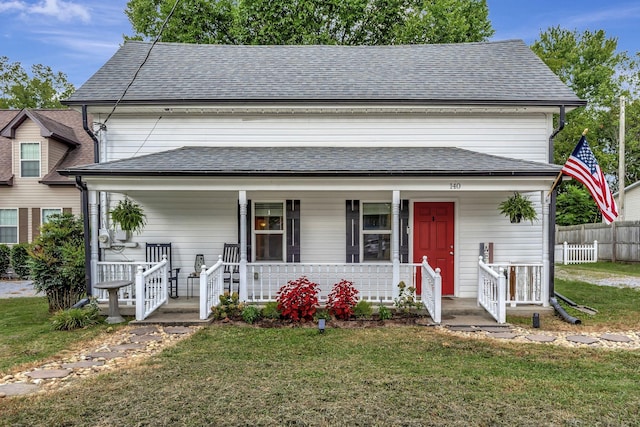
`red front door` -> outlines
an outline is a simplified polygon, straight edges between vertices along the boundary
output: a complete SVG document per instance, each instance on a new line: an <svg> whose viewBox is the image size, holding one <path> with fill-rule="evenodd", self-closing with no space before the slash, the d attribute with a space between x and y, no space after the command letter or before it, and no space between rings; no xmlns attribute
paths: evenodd
<svg viewBox="0 0 640 427"><path fill-rule="evenodd" d="M414 204L413 237L413 263L422 263L422 257L426 255L431 268L440 268L442 279L442 295L454 295L454 204L450 202L421 202ZM420 275L418 275L417 288L417 294L421 293Z"/></svg>

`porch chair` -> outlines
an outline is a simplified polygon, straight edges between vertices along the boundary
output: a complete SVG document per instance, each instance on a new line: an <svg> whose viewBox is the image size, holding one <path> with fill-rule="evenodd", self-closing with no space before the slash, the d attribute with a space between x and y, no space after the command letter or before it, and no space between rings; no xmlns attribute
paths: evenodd
<svg viewBox="0 0 640 427"><path fill-rule="evenodd" d="M223 258L224 266L223 271L224 287L229 293L233 293L233 285L237 283L237 291L239 294L239 284L240 280L239 275L239 266L238 264L240 259L239 244L233 244L225 243L223 249ZM226 264L231 263L235 265Z"/></svg>
<svg viewBox="0 0 640 427"><path fill-rule="evenodd" d="M163 258L163 254L167 256L168 264L168 275L169 297L174 298L174 299L179 297L178 292L178 276L181 268L172 268L172 258L171 254L172 248L171 243L146 243L146 261L156 263L161 262Z"/></svg>

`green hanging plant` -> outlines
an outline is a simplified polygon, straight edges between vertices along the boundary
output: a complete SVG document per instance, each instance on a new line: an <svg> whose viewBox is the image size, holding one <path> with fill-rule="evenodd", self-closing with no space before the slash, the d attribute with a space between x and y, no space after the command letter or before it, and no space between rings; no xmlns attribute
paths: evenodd
<svg viewBox="0 0 640 427"><path fill-rule="evenodd" d="M123 231L134 232L140 234L146 224L146 217L142 208L137 203L133 202L127 197L124 199L119 201L115 208L109 212L114 226L118 225Z"/></svg>
<svg viewBox="0 0 640 427"><path fill-rule="evenodd" d="M513 196L500 203L499 208L501 213L508 217L512 223L520 223L522 219L531 221L532 224L533 221L538 219L536 210L534 209L533 204L528 197L522 195L518 192L514 192Z"/></svg>

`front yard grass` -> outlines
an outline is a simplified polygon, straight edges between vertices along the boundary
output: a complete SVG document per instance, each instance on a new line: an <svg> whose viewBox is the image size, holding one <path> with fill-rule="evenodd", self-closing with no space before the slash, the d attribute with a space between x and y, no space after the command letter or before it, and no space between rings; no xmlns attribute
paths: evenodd
<svg viewBox="0 0 640 427"><path fill-rule="evenodd" d="M106 325L100 325L89 328L72 331L52 331L47 301L45 297L30 297L28 298L16 298L0 299L0 376L16 369L22 365L32 364L38 361L42 361L51 356L62 351L71 349L76 345L95 337L108 328Z"/></svg>
<svg viewBox="0 0 640 427"><path fill-rule="evenodd" d="M429 327L394 327L371 329L328 329L324 335L312 328L263 329L250 327L216 325L205 329L134 368L102 374L55 393L0 400L1 425L24 426L72 425L85 426L156 425L160 426L289 425L321 426L332 425L437 425L458 426L481 425L637 425L640 402L640 353L636 351L617 351L565 348L552 345L526 344L455 337Z"/></svg>

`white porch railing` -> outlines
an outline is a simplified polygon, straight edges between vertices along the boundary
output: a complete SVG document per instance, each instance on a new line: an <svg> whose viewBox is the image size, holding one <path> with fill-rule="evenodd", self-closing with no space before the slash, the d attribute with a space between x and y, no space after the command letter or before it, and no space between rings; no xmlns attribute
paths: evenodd
<svg viewBox="0 0 640 427"><path fill-rule="evenodd" d="M249 263L247 267L247 280L248 300L255 302L266 302L275 300L279 289L289 281L305 276L313 282L318 284L320 289L318 298L321 303L326 301L328 295L333 285L343 279L351 281L359 292L358 298L372 302L392 303L394 296L397 296L397 283L393 283L393 265L389 263L368 263L364 264L334 263L276 263L272 264L260 263ZM400 264L400 281L404 281L407 286L415 286L417 268L422 264Z"/></svg>
<svg viewBox="0 0 640 427"><path fill-rule="evenodd" d="M224 290L223 266L224 266L221 255L216 264L207 270L205 265L202 266L202 271L200 275L200 297L199 318L202 320L206 320L211 313L211 307L217 305L219 302L219 296L223 294Z"/></svg>
<svg viewBox="0 0 640 427"><path fill-rule="evenodd" d="M166 256L163 256L163 260L150 268L145 270L142 265L138 265L135 280L136 298L136 320L140 321L145 319L154 311L168 300L168 262Z"/></svg>
<svg viewBox="0 0 640 427"><path fill-rule="evenodd" d="M122 280L126 280L135 283L137 267L142 265L145 270L152 267L153 263L141 262L97 262L95 282ZM135 287L133 284L129 286L118 289L119 305L135 305ZM100 304L108 302L108 291L101 289L93 289L94 295Z"/></svg>
<svg viewBox="0 0 640 427"><path fill-rule="evenodd" d="M434 269L428 264L426 255L424 256L421 266L421 271L422 301L430 315L434 323L441 323L442 281L439 268Z"/></svg>
<svg viewBox="0 0 640 427"><path fill-rule="evenodd" d="M518 304L540 304L544 305L548 304L548 289L545 285L544 276L544 269L542 263L521 264L501 263L484 264L497 272L502 268L506 277L506 300L513 308Z"/></svg>
<svg viewBox="0 0 640 427"><path fill-rule="evenodd" d="M497 322L501 324L506 322L506 279L504 273L504 269L500 266L498 272L494 271L490 266L484 264L482 256L479 257L478 280L478 304L485 308Z"/></svg>
<svg viewBox="0 0 640 427"><path fill-rule="evenodd" d="M594 263L598 261L598 244L597 240L594 240L593 244L569 244L565 241L563 244L563 265L571 264L590 263Z"/></svg>

